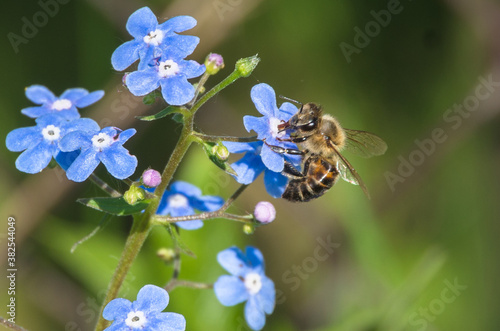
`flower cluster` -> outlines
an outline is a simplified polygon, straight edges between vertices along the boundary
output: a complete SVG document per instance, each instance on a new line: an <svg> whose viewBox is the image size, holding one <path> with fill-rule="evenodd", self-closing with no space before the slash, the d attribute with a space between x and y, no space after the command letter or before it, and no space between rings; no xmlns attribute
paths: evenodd
<svg viewBox="0 0 500 331"><path fill-rule="evenodd" d="M104 94L103 90L90 93L86 90L81 88L68 89L58 98L46 87L39 85L32 85L25 90L27 98L40 106L24 108L21 112L31 118L35 118L36 126L20 128L11 131L6 138L6 146L10 151L22 152L16 161L16 168L21 171L32 174L40 172L49 165L53 157L66 171L68 179L78 182L83 181L88 178L101 161L113 176L119 179L125 179L134 173L138 161L121 145L135 133L134 129L123 131L113 127L108 127L101 130L96 122L88 118L81 118L78 109L88 106L98 101Z"/></svg>
<svg viewBox="0 0 500 331"><path fill-rule="evenodd" d="M289 138L284 131L278 133L278 125L293 116L298 110L292 103L284 102L278 110L276 102L276 95L272 87L264 83L254 85L251 91L251 98L257 110L264 116L260 117L248 116L244 116L244 125L248 132L252 130L257 133L257 137L260 141L247 143L237 142L224 142L230 153L246 153L241 159L232 164L232 168L236 171L237 175L236 180L242 184L250 184L264 171L264 181L267 192L272 196L276 198L280 197L284 191L288 180L288 178L281 174L284 168L285 157L290 162L297 166L300 164L300 157L281 154L272 151L268 145L278 146L286 148L296 148L296 145L290 142L282 141L282 139Z"/></svg>
<svg viewBox="0 0 500 331"><path fill-rule="evenodd" d="M132 94L143 97L161 86L162 95L166 102L172 105L182 105L187 103L195 97L195 88L187 80L202 75L205 71L205 66L191 60L183 60L193 52L199 42L199 37L176 34L191 29L196 25L196 20L189 16L182 16L174 17L159 25L156 17L148 7L143 7L132 14L129 18L126 26L127 30L134 39L123 44L116 49L112 55L111 62L115 70L123 71L139 59L138 70L127 74L124 80L125 84Z"/></svg>

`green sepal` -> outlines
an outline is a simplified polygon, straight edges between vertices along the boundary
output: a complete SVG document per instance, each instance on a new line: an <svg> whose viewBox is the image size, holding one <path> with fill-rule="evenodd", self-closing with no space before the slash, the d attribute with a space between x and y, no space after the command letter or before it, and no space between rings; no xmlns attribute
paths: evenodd
<svg viewBox="0 0 500 331"><path fill-rule="evenodd" d="M154 91L143 97L143 103L146 105L151 105L155 103L156 99L162 96L160 92L157 90Z"/></svg>
<svg viewBox="0 0 500 331"><path fill-rule="evenodd" d="M184 124L184 116L180 113L175 113L172 117L172 119L176 122L180 124Z"/></svg>
<svg viewBox="0 0 500 331"><path fill-rule="evenodd" d="M125 216L135 214L140 212L147 208L149 204L150 200L143 200L136 203L132 205L128 204L122 197L99 197L95 198L89 198L79 199L76 201L86 206L106 213L118 216Z"/></svg>
<svg viewBox="0 0 500 331"><path fill-rule="evenodd" d="M222 144L222 142L215 143L213 142L209 142L203 141L202 143L204 150L211 161L221 169L225 171L227 173L232 175L237 176L237 174L227 161L227 156L225 159L221 159L219 155L217 153L217 147L221 146L225 148Z"/></svg>
<svg viewBox="0 0 500 331"><path fill-rule="evenodd" d="M153 115L143 116L136 116L137 119L144 121L151 121L163 118L171 114L182 114L184 110L180 107L174 106L168 106L168 107Z"/></svg>
<svg viewBox="0 0 500 331"><path fill-rule="evenodd" d="M181 239L181 238L176 228L175 229L173 225L167 223L167 224L164 225L166 229L169 233L176 246L181 250L181 252L192 257L196 257L196 256L186 245Z"/></svg>

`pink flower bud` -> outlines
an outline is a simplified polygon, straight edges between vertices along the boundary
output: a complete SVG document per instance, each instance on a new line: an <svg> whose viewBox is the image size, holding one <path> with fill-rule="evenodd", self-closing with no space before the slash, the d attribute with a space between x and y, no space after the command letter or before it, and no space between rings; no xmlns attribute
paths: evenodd
<svg viewBox="0 0 500 331"><path fill-rule="evenodd" d="M143 173L142 178L142 182L145 186L150 187L154 187L158 186L161 182L161 174L157 171L153 169L148 169Z"/></svg>
<svg viewBox="0 0 500 331"><path fill-rule="evenodd" d="M260 222L263 223L268 223L273 222L276 216L276 211L274 205L269 202L265 201L261 201L255 206L254 215L255 219Z"/></svg>

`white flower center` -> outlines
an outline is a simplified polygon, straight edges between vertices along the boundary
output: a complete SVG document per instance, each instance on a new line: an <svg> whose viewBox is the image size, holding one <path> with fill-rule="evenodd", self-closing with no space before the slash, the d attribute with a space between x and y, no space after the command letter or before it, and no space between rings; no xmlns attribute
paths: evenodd
<svg viewBox="0 0 500 331"><path fill-rule="evenodd" d="M91 140L92 140L93 146L101 150L109 146L113 143L113 138L108 135L102 132L98 134L93 136Z"/></svg>
<svg viewBox="0 0 500 331"><path fill-rule="evenodd" d="M50 141L55 141L60 139L60 128L53 125L49 125L42 129L42 134L44 139Z"/></svg>
<svg viewBox="0 0 500 331"><path fill-rule="evenodd" d="M132 311L128 313L125 323L127 326L133 329L141 329L146 325L147 321L145 314L141 311Z"/></svg>
<svg viewBox="0 0 500 331"><path fill-rule="evenodd" d="M278 125L282 123L283 122L279 119L273 117L269 119L269 125L271 132L272 137L275 138L282 138L286 133L285 131L279 132L278 131Z"/></svg>
<svg viewBox="0 0 500 331"><path fill-rule="evenodd" d="M64 110L71 108L72 104L70 100L66 99L57 99L52 105L52 109L59 111Z"/></svg>
<svg viewBox="0 0 500 331"><path fill-rule="evenodd" d="M158 29L154 31L151 31L148 35L144 36L143 40L146 44L150 44L154 46L159 46L163 40L164 34L161 30Z"/></svg>
<svg viewBox="0 0 500 331"><path fill-rule="evenodd" d="M169 77L175 75L179 72L179 67L177 63L172 60L165 60L167 61L160 62L159 65L159 75L162 77Z"/></svg>
<svg viewBox="0 0 500 331"><path fill-rule="evenodd" d="M258 293L262 287L262 282L261 277L259 274L255 273L250 273L246 275L244 280L244 284L246 288L249 292L251 295Z"/></svg>
<svg viewBox="0 0 500 331"><path fill-rule="evenodd" d="M169 206L176 208L180 207L184 207L188 206L188 200L184 195L180 194L174 194L170 196L169 195L168 202Z"/></svg>

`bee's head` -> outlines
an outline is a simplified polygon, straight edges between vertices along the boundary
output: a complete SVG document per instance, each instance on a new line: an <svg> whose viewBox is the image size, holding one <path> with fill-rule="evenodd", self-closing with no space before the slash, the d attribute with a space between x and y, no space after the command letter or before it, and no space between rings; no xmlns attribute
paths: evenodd
<svg viewBox="0 0 500 331"><path fill-rule="evenodd" d="M307 103L302 106L298 113L292 116L289 121L289 126L301 131L305 132L314 130L318 128L318 127L322 112L321 106L314 103Z"/></svg>

